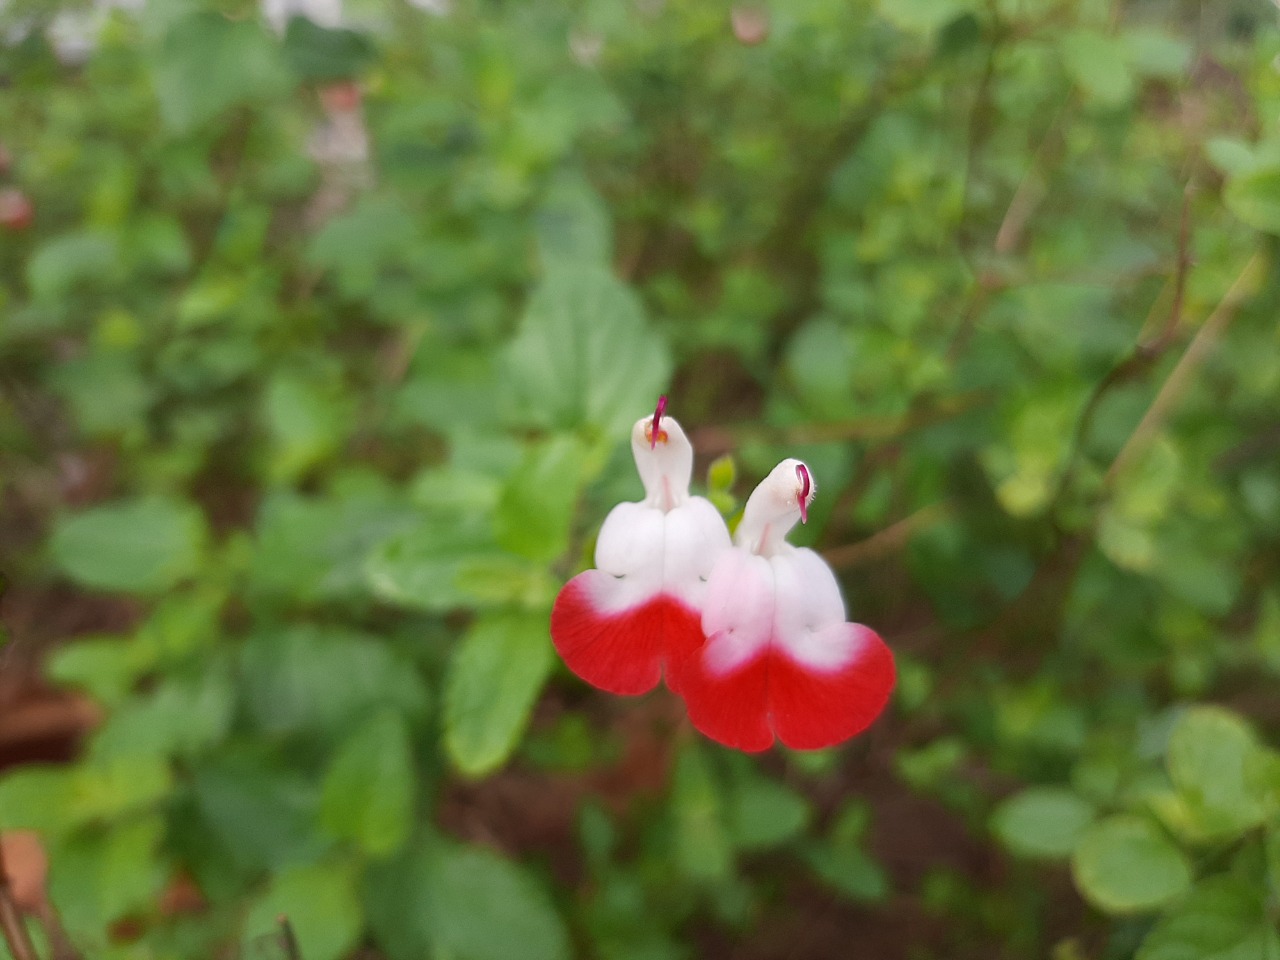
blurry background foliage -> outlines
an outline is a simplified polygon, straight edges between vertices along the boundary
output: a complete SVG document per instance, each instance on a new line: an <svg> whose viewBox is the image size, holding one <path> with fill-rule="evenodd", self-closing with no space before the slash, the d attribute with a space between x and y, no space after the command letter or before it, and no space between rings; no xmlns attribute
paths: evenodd
<svg viewBox="0 0 1280 960"><path fill-rule="evenodd" d="M791 957L797 956L1280 959L1280 173L1280 17L1265 0L794 0L732 6L718 0L355 2L336 20L265 20L251 0L155 0L114 11L49 0L0 2L0 561L6 580L5 709L39 696L99 718L68 764L69 744L7 745L0 826L38 831L49 858L48 894L71 941L93 959L228 957L290 916L305 960ZM666 693L631 702L596 694L557 666L545 625L559 583L585 563L609 505L639 492L624 434L664 390L694 439L726 511L784 454L808 458L822 491L800 540L823 549L842 577L853 617L879 628L898 654L901 677L893 708L866 737L820 755L735 756L695 737Z"/></svg>

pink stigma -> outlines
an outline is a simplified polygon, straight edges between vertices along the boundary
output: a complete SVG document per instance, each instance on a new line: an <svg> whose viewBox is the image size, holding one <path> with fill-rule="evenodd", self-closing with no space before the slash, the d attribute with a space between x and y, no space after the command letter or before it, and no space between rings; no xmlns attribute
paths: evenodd
<svg viewBox="0 0 1280 960"><path fill-rule="evenodd" d="M665 412L667 404L667 396L662 394L659 398L653 419L650 434L650 441L651 449L655 449L659 439L665 439L662 435L660 424L661 419Z"/></svg>
<svg viewBox="0 0 1280 960"><path fill-rule="evenodd" d="M797 464L796 469L797 477L802 485L797 498L800 511L802 524L807 523L807 510L812 488L811 478L807 467L803 464Z"/></svg>

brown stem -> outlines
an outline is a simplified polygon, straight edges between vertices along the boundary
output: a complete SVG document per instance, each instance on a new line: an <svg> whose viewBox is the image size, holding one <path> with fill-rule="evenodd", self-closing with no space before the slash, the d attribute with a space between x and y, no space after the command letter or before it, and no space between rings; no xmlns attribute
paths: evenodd
<svg viewBox="0 0 1280 960"><path fill-rule="evenodd" d="M2 847L0 847L0 930L14 960L39 960L20 911L13 895L4 861Z"/></svg>
<svg viewBox="0 0 1280 960"><path fill-rule="evenodd" d="M1198 369L1229 325L1241 305L1252 292L1264 264L1264 256L1255 252L1213 312L1201 326L1184 353L1168 376L1140 422L1124 445L1107 472L1104 483L1108 486L1144 452L1164 424L1173 408L1181 398Z"/></svg>
<svg viewBox="0 0 1280 960"><path fill-rule="evenodd" d="M928 505L861 541L825 551L823 555L830 566L837 569L858 567L881 559L904 548L914 534L944 519L949 514L949 506L945 501Z"/></svg>
<svg viewBox="0 0 1280 960"><path fill-rule="evenodd" d="M302 955L291 923L287 916L282 914L277 919L281 945L288 960L302 960Z"/></svg>

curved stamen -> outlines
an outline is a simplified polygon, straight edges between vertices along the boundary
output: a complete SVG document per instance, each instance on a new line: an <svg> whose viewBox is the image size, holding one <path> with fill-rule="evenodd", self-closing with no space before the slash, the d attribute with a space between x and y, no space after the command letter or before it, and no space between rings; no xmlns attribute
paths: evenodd
<svg viewBox="0 0 1280 960"><path fill-rule="evenodd" d="M651 449L655 448L660 439L666 440L660 428L661 419L665 412L667 404L667 399L666 395L660 395L649 432L649 436Z"/></svg>
<svg viewBox="0 0 1280 960"><path fill-rule="evenodd" d="M796 469L797 478L802 486L797 497L802 523L807 523L807 510L812 491L812 484L811 477L807 468L804 464L797 464Z"/></svg>

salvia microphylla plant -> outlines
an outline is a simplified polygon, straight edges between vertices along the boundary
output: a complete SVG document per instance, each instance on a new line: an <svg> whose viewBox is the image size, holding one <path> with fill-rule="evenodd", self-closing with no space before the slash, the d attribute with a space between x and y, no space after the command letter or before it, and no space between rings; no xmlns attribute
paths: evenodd
<svg viewBox="0 0 1280 960"><path fill-rule="evenodd" d="M614 506L601 528L595 554L596 567L576 575L559 593L551 615L551 634L557 650L572 672L603 691L634 696L654 689L665 671L668 687L684 699L692 725L712 740L746 751L764 751L777 739L795 750L833 746L865 729L884 709L896 679L893 655L874 630L849 621L833 571L816 552L787 543L785 537L797 520L804 522L816 489L809 467L795 458L782 461L751 494L734 538L710 501L689 494L693 448L677 421L665 415L666 397L661 397L654 415L637 421L631 432L632 451L646 492L644 501Z"/></svg>

